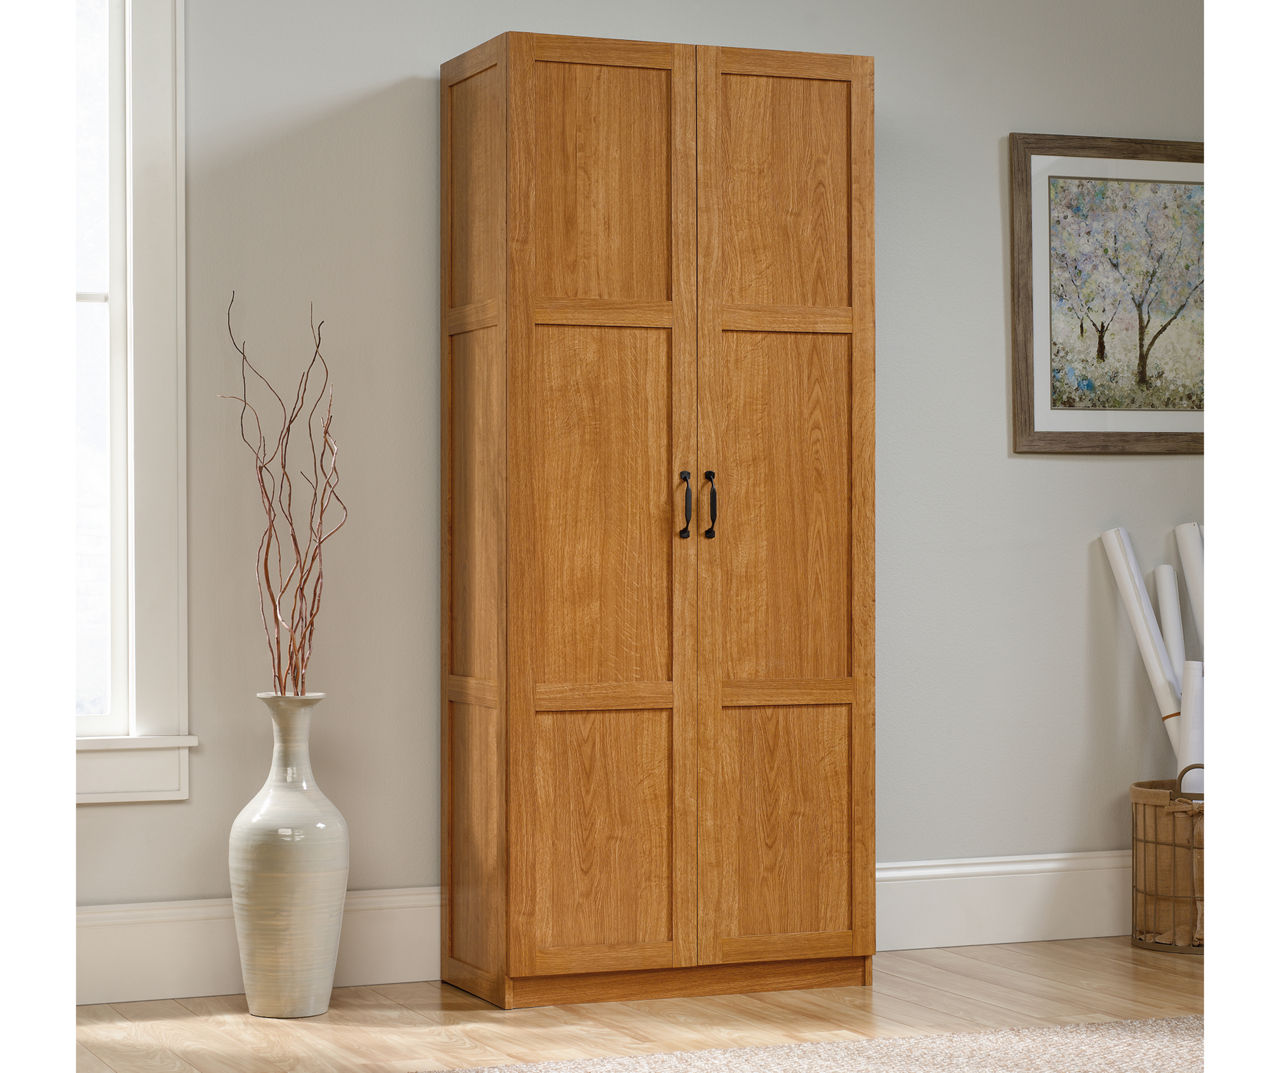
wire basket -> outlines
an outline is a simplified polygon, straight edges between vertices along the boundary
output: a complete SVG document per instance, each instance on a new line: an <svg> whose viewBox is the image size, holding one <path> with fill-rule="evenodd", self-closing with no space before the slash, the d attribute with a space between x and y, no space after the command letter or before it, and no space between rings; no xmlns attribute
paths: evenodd
<svg viewBox="0 0 1280 1073"><path fill-rule="evenodd" d="M1166 952L1202 954L1204 947L1204 794L1181 790L1186 773L1204 764L1194 764L1183 769L1176 780L1141 781L1131 785L1133 887L1131 943L1136 947Z"/></svg>

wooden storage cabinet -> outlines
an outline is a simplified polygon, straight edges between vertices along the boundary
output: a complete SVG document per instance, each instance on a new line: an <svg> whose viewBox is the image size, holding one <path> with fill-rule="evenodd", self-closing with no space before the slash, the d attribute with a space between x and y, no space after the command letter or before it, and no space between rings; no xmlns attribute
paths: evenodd
<svg viewBox="0 0 1280 1073"><path fill-rule="evenodd" d="M874 417L871 60L860 58L506 33L442 68L443 574L443 979L505 1007L649 995L710 993L869 982L874 939ZM684 538L686 487L694 510Z"/></svg>

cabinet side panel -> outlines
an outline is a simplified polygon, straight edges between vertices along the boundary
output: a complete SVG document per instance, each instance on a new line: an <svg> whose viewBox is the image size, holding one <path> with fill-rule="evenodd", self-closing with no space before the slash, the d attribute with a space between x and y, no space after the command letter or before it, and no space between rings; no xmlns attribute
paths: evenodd
<svg viewBox="0 0 1280 1073"><path fill-rule="evenodd" d="M506 751L505 628L506 467L505 186L506 71L504 41L499 37L446 64L441 71L442 542L442 978L489 995L499 985L506 965Z"/></svg>
<svg viewBox="0 0 1280 1073"><path fill-rule="evenodd" d="M499 855L502 820L499 797L492 790L502 779L501 730L497 709L480 705L450 702L448 715L452 730L450 759L455 787L453 802L454 819L451 839L452 917L450 958L491 973L497 969L502 943L502 924L493 904L501 889L502 862Z"/></svg>
<svg viewBox="0 0 1280 1073"><path fill-rule="evenodd" d="M454 85L443 87L442 92L449 95L452 113L449 188L452 200L449 240L452 256L447 275L449 307L458 307L497 297L500 289L502 232L505 224L504 191L499 170L504 153L504 129L492 117L501 114L503 82L500 67L496 64Z"/></svg>
<svg viewBox="0 0 1280 1073"><path fill-rule="evenodd" d="M856 57L852 63L850 169L852 185L850 273L854 327L852 362L853 440L852 475L854 568L852 574L854 638L853 660L855 680L853 729L854 837L853 899L859 910L854 923L855 951L869 954L875 947L874 891L875 887L875 621L876 617L875 524L875 378L874 61L869 57Z"/></svg>
<svg viewBox="0 0 1280 1073"><path fill-rule="evenodd" d="M449 475L452 492L450 569L446 579L451 613L448 675L452 677L475 678L496 684L499 668L499 554L502 530L500 477L503 451L502 424L503 367L498 328L490 327L452 336L449 340L452 411L452 436L449 452Z"/></svg>

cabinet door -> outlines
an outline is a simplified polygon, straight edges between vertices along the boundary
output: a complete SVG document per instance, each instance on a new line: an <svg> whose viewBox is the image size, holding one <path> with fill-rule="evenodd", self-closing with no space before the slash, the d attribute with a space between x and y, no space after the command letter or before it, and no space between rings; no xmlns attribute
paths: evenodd
<svg viewBox="0 0 1280 1073"><path fill-rule="evenodd" d="M718 513L713 539L699 534L699 956L702 963L861 955L873 951L873 425L872 164L870 59L699 47L698 63L699 383L699 471L714 471ZM704 477L701 503L707 509L711 481Z"/></svg>
<svg viewBox="0 0 1280 1073"><path fill-rule="evenodd" d="M510 831L511 976L664 967L696 962L696 680L694 657L697 541L682 538L684 491L679 472L694 468L696 406L695 133L695 60L693 47L510 34L510 351L508 464L510 476Z"/></svg>

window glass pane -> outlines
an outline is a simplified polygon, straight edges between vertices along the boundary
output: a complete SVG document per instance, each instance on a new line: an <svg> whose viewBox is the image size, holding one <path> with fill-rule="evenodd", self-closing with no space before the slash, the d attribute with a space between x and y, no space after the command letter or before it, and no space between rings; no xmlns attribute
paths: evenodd
<svg viewBox="0 0 1280 1073"><path fill-rule="evenodd" d="M77 5L77 291L107 293L110 262L110 233L108 208L110 196L110 96L109 13L107 0L78 0Z"/></svg>
<svg viewBox="0 0 1280 1073"><path fill-rule="evenodd" d="M77 302L77 388L76 411L77 447L77 640L76 653L77 685L77 715L103 715L110 712L112 691L112 625L110 371L109 306L104 302Z"/></svg>

